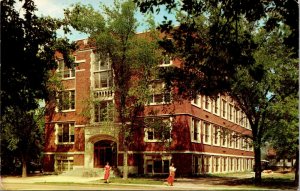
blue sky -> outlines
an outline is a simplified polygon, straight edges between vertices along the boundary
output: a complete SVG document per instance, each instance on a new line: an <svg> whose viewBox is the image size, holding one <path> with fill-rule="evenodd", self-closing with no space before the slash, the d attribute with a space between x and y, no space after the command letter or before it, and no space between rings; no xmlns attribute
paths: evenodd
<svg viewBox="0 0 300 191"><path fill-rule="evenodd" d="M109 6L113 6L113 0L36 0L35 3L37 7L38 11L35 13L39 16L50 16L56 18L63 18L63 14L64 10L65 9L69 7L73 4L80 2L81 4L92 5L96 10L100 10L100 3L102 3ZM73 30L71 35L67 35L68 38L73 41L85 38L89 37L88 36L87 34L84 34L77 31ZM161 11L160 14L155 16L155 21L160 24L163 19L164 14L165 15L170 19L175 20L175 18L173 15L169 15L166 11ZM143 21L144 17L141 13L138 13L136 17L137 19L140 23ZM136 32L142 32L146 30L145 26L142 26L137 29L138 31ZM19 1L15 1L17 2L16 6L17 10L20 9L20 5ZM58 31L58 36L63 36L63 32L62 31Z"/></svg>

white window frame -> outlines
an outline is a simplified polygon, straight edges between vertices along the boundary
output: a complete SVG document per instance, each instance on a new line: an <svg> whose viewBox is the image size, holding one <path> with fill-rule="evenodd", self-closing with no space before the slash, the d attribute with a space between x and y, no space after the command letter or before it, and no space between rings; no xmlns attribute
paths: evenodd
<svg viewBox="0 0 300 191"><path fill-rule="evenodd" d="M211 112L211 101L209 97L210 96L205 96L204 94L203 98L202 102L203 101L202 107L203 106L202 108L206 111Z"/></svg>
<svg viewBox="0 0 300 191"><path fill-rule="evenodd" d="M76 90L74 89L69 89L65 90L57 92L57 105L55 109L57 113L58 112L60 107L62 107L61 111L64 112L75 111L76 109ZM63 103L66 101L64 97L64 96L67 92L68 96L67 94L68 98L68 103ZM64 106L64 104L68 104L69 108L67 109L63 108ZM72 105L74 105L74 108L72 108ZM74 91L74 94L71 94L73 93ZM74 95L74 98L73 96Z"/></svg>
<svg viewBox="0 0 300 191"><path fill-rule="evenodd" d="M151 94L149 97L148 104L149 105L155 105L168 104L172 102L172 96L171 92L161 92L165 90L165 83L161 82L157 83L157 81L155 84L160 85L162 90L159 90L159 92L156 92L155 88L153 88L153 86L154 84L151 85L149 87ZM156 102L155 100L155 96L157 95L161 95L162 97L162 102ZM169 94L169 101L166 101L166 95Z"/></svg>
<svg viewBox="0 0 300 191"><path fill-rule="evenodd" d="M203 121L202 124L202 130L203 134L202 132L203 142L205 144L211 144L211 135L212 137L211 130L211 124L209 122L205 121ZM207 130L206 132L206 128L207 126ZM206 142L206 138L207 136L207 140ZM208 135L206 134L209 133Z"/></svg>
<svg viewBox="0 0 300 191"><path fill-rule="evenodd" d="M61 79L66 80L74 79L76 74L76 68L74 67L73 69L71 68L66 67L65 64L64 59L58 59L57 62L58 65L57 72L61 78ZM65 77L65 74L68 74L68 77Z"/></svg>
<svg viewBox="0 0 300 191"><path fill-rule="evenodd" d="M227 119L227 100L224 98L222 98L221 101L221 112L220 116L225 119Z"/></svg>
<svg viewBox="0 0 300 191"><path fill-rule="evenodd" d="M227 147L228 145L228 135L226 129L227 128L221 127L220 136L220 145L223 147Z"/></svg>
<svg viewBox="0 0 300 191"><path fill-rule="evenodd" d="M75 122L57 122L59 123L55 123L55 144L57 145L74 144L75 142ZM65 130L60 128L64 128L64 125L68 125L69 126L68 129L68 133L69 141L65 141L64 143L63 139L64 135L63 134L63 130ZM62 134L62 140L60 143L59 138L61 132ZM72 142L72 137L71 137L73 134L73 140Z"/></svg>
<svg viewBox="0 0 300 191"><path fill-rule="evenodd" d="M203 155L203 159L204 163L203 161L204 169L204 173L211 173L212 171L212 167L213 169L212 164L212 156L208 155Z"/></svg>
<svg viewBox="0 0 300 191"><path fill-rule="evenodd" d="M103 122L112 121L114 120L114 104L113 100L108 99L110 100L105 100L95 103L94 102L93 115L94 113L93 118L93 123L99 123ZM111 111L111 115L113 116L105 116L108 117L108 120L102 120L101 115L101 114L103 115L102 111L98 111L100 110L106 109L106 112L109 112L105 115L109 115ZM104 108L99 107L101 106L101 102L105 102L106 103L106 107ZM97 121L96 120L96 106L98 106ZM112 108L110 108L110 103L111 105Z"/></svg>
<svg viewBox="0 0 300 191"><path fill-rule="evenodd" d="M108 89L113 87L113 72L111 66L111 60L109 57L109 55L106 55L108 56L104 58L104 62L101 58L94 61L93 66L93 87L96 89ZM108 86L102 87L101 74L106 73L107 75L106 81L107 85ZM101 63L105 63L105 66L107 67L101 68ZM96 79L96 75L98 76ZM99 54L98 56L100 57ZM96 85L97 84L99 85Z"/></svg>
<svg viewBox="0 0 300 191"><path fill-rule="evenodd" d="M240 139L238 134L236 132L235 135L236 136L235 139L235 144L234 148L236 149L240 149Z"/></svg>
<svg viewBox="0 0 300 191"><path fill-rule="evenodd" d="M216 115L220 116L220 97L219 94L215 100L213 98L212 101L212 105L211 103L212 107L212 113Z"/></svg>
<svg viewBox="0 0 300 191"><path fill-rule="evenodd" d="M62 172L71 171L74 167L74 157L72 155L64 154L56 154L55 157L54 165L56 173L57 172ZM67 166L68 166L66 170L61 170L63 165L61 162L58 161L67 161ZM60 166L62 167L59 167Z"/></svg>
<svg viewBox="0 0 300 191"><path fill-rule="evenodd" d="M231 103L229 103L228 106L228 118L227 119L232 122L233 122L235 118L234 113L234 105Z"/></svg>
<svg viewBox="0 0 300 191"><path fill-rule="evenodd" d="M196 98L191 101L192 105L196 106L197 107L201 108L201 101L202 103L201 97L202 99L201 95L197 95Z"/></svg>
<svg viewBox="0 0 300 191"><path fill-rule="evenodd" d="M220 146L220 126L213 124L212 125L212 134L213 144L211 145ZM216 139L217 137L217 141L216 143Z"/></svg>
<svg viewBox="0 0 300 191"><path fill-rule="evenodd" d="M191 141L197 143L201 143L201 121L199 119L193 118L191 120ZM195 129L197 130L197 139L195 139ZM195 123L197 125L195 128Z"/></svg>

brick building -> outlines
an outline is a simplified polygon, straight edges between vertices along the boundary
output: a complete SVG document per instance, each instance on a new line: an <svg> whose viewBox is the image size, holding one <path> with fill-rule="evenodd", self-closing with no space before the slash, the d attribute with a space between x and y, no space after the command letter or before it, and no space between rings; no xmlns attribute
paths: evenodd
<svg viewBox="0 0 300 191"><path fill-rule="evenodd" d="M187 100L175 101L171 92L159 92L164 84L160 82L151 87L155 89L145 108L145 116L150 110L157 109L159 119L172 127L168 139L171 144L167 146L159 140L159 135L152 129L141 126L134 136L135 144L130 146L128 158L129 174L167 174L170 163L174 161L178 176L183 176L210 173L232 172L252 170L254 163L253 150L250 140L242 135L251 135L249 123L244 115L230 97L219 95L217 99L211 99L205 96L199 95L196 99L191 101ZM107 122L111 106L114 105L114 94L111 88L113 84L112 72L108 58L99 59L93 48L88 45L86 40L78 40L79 47L74 54L77 65L74 70L66 68L62 59L58 60L59 66L57 73L62 79L64 87L62 91L58 93L57 102L50 103L46 117L44 158L44 170L50 172L59 172L79 170L89 170L102 168L108 160L115 169L122 171L123 163L123 149L118 132L118 124L113 121ZM168 63L163 63L163 68L178 64L175 60Z"/></svg>

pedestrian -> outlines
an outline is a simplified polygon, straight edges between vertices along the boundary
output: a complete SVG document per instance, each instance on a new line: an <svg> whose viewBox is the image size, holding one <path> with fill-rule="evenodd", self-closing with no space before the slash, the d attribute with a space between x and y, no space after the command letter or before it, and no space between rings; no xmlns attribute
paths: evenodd
<svg viewBox="0 0 300 191"><path fill-rule="evenodd" d="M175 178L175 174L176 168L174 167L174 163L171 163L171 166L169 168L169 177L167 179L168 185L173 186L173 183Z"/></svg>
<svg viewBox="0 0 300 191"><path fill-rule="evenodd" d="M104 177L105 183L109 183L109 179L111 167L110 168L109 162L107 162L104 168Z"/></svg>

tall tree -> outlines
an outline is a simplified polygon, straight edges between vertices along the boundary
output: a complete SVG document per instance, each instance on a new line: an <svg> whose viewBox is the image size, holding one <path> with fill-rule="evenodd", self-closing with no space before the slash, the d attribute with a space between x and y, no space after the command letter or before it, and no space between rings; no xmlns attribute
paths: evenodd
<svg viewBox="0 0 300 191"><path fill-rule="evenodd" d="M14 147L11 142L6 145L1 144L1 146L5 146L11 150L19 149L22 153L23 159L23 171L22 176L26 176L26 161L28 152L25 151L31 147L31 143L25 141L31 141L31 133L35 133L34 116L32 113L34 109L39 108L38 100L47 98L48 91L47 86L49 75L48 71L56 67L54 52L57 48L62 51L70 67L72 64L72 60L69 54L73 47L66 39L57 39L56 34L56 30L63 26L63 22L47 17L38 18L35 14L36 9L33 0L26 0L22 1L22 8L23 16L14 8L15 0L3 0L1 3L1 44L3 48L1 50L2 61L1 68L1 80L2 84L1 89L1 124L3 128L1 128L1 140L6 139L3 136L10 132L14 139ZM25 132L21 135L19 132Z"/></svg>
<svg viewBox="0 0 300 191"><path fill-rule="evenodd" d="M252 129L255 157L255 183L261 183L260 148L265 130L266 117L269 106L274 103L280 92L286 91L285 97L293 92L297 92L297 81L294 77L297 70L293 58L297 57L298 45L290 41L298 42L298 38L299 30L297 26L299 4L295 1L210 1L169 1L165 0L155 1L140 1L136 1L142 12L158 10L160 5L165 5L169 11L179 10L178 19L180 25L173 29L171 21L165 20L160 27L162 31L168 33L172 39L167 38L160 43L166 51L182 59L182 68L169 69L162 71L162 75L165 79L168 85L178 87L180 93L185 97L194 98L198 93L213 96L219 93L227 93L235 99L246 114ZM284 22L291 32L283 32L278 26ZM291 75L287 75L278 68L292 68ZM277 87L287 86L285 90ZM295 16L293 21L291 15Z"/></svg>
<svg viewBox="0 0 300 191"><path fill-rule="evenodd" d="M43 109L37 110L28 111L24 111L18 108L14 107L15 109L6 111L6 114L2 116L1 122L3 125L1 131L1 151L2 161L5 165L3 167L3 173L12 173L8 170L17 171L15 162L20 162L22 171L22 177L26 177L28 172L27 165L31 162L40 162L41 157L41 152L43 149L44 135L44 127L43 123L44 115ZM13 157L13 161L11 157Z"/></svg>
<svg viewBox="0 0 300 191"><path fill-rule="evenodd" d="M298 130L299 116L298 106L299 104L298 95L294 94L283 99L276 99L276 102L270 108L270 114L272 115L267 116L267 120L266 125L268 127L266 133L263 138L265 142L269 143L269 146L275 150L276 154L276 159L297 159L293 167L295 170L295 184L298 184L299 180L299 128Z"/></svg>
<svg viewBox="0 0 300 191"><path fill-rule="evenodd" d="M273 108L274 107L279 107L283 100L289 99L288 97L297 95L298 91L298 73L297 60L293 58L292 50L283 45L284 37L287 32L285 29L281 27L271 33L261 30L256 37L256 41L259 46L254 52L255 63L251 67L243 68L239 68L239 70L233 77L233 81L232 86L228 94L232 96L239 104L242 109L245 113L250 123L252 131L252 137L254 146L255 160L255 173L256 183L261 183L261 167L260 163L261 159L261 147L264 143L264 137L268 130L268 121L274 120L273 116L278 116ZM296 106L294 102L288 106L290 110L294 110ZM294 121L278 117L278 119L285 120L290 124ZM294 131L294 135L298 134ZM281 128L285 128L283 125Z"/></svg>
<svg viewBox="0 0 300 191"><path fill-rule="evenodd" d="M92 7L79 4L74 5L71 9L65 10L66 20L77 30L90 34L90 43L94 43L97 53L104 58L108 55L111 61L111 65L114 75L113 82L114 98L116 105L116 110L118 114L117 118L120 125L120 135L124 152L123 163L123 178L128 178L128 166L127 161L129 145L133 142L131 134L135 132L137 117L143 109L147 99L148 86L152 78L159 55L159 51L155 32L150 32L146 35L142 37L136 34L136 29L138 25L137 21L134 16L136 9L135 3L128 1L115 1L113 8L103 5L101 13L95 11Z"/></svg>

